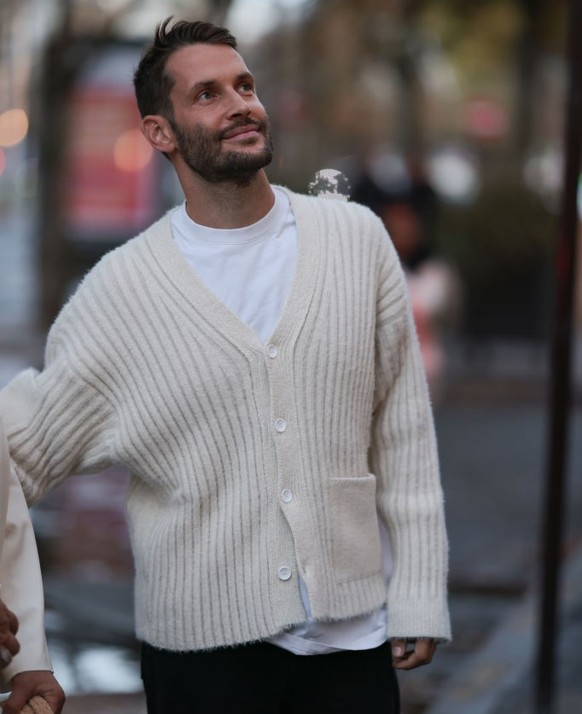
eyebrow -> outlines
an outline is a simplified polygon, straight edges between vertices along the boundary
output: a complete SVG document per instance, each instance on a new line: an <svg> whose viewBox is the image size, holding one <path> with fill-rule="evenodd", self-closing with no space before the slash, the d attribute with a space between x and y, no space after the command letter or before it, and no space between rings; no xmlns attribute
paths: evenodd
<svg viewBox="0 0 582 714"><path fill-rule="evenodd" d="M217 82L217 80L202 80L192 85L189 91L189 95L192 95L202 90L210 88L214 86ZM247 71L239 74L235 79L235 84L239 84L241 82L250 80L254 85L254 78L252 74Z"/></svg>

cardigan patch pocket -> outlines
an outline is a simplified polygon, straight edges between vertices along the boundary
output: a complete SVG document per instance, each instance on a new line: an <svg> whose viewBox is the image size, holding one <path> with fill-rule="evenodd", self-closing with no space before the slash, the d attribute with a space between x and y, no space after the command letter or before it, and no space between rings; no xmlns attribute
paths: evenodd
<svg viewBox="0 0 582 714"><path fill-rule="evenodd" d="M379 573L382 569L382 558L379 528L376 506L376 477L369 473L367 476L355 478L333 478L329 480L330 529L333 563L338 581L354 580Z"/></svg>

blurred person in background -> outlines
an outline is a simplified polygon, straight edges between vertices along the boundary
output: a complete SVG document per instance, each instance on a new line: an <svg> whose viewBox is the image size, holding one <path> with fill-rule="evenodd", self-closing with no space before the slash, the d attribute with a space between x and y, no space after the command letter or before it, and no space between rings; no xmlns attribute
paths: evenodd
<svg viewBox="0 0 582 714"><path fill-rule="evenodd" d="M90 272L50 329L43 371L26 370L0 393L0 412L6 423L11 459L30 504L73 473L95 472L119 462L132 472L126 508L135 563L136 630L142 645L142 671L149 714L199 712L252 714L350 712L395 714L400 710L396 671L430 663L437 644L451 639L446 590L447 544L433 420L402 269L381 221L368 209L347 202L300 195L270 183L264 170L273 157L269 123L249 71L230 32L207 23L167 21L161 24L135 72L134 82L144 135L173 164L187 199L142 234L107 255Z"/></svg>
<svg viewBox="0 0 582 714"><path fill-rule="evenodd" d="M450 265L432 252L426 242L422 221L412 201L395 199L386 202L382 208L380 214L403 264L410 295L411 305L432 400L437 402L441 395L446 366L446 350L445 335L457 324L460 305L460 293L458 277Z"/></svg>
<svg viewBox="0 0 582 714"><path fill-rule="evenodd" d="M462 299L459 277L453 267L445 260L436 254L431 237L436 221L437 197L425 175L420 161L413 156L406 164L404 172L399 177L389 176L376 178L367 170L365 158L361 163L362 168L354 183L353 200L368 206L382 219L404 268L416 328L432 400L436 403L441 397L446 367L446 336L452 332L458 323ZM379 161L376 172L382 168Z"/></svg>

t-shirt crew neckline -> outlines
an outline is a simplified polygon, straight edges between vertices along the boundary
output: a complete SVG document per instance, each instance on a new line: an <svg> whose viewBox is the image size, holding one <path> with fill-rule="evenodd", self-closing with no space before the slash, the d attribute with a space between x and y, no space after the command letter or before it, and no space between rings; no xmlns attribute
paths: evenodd
<svg viewBox="0 0 582 714"><path fill-rule="evenodd" d="M267 214L253 224L239 228L223 229L208 227L195 222L187 213L187 203L185 202L181 205L175 217L183 235L188 236L188 240L197 241L211 245L242 245L262 240L278 235L286 218L288 204L288 200L284 192L273 186L275 198L273 205Z"/></svg>
<svg viewBox="0 0 582 714"><path fill-rule="evenodd" d="M257 338L256 333L228 309L193 271L173 236L172 225L172 215L180 214L180 207L171 210L151 228L146 238L153 257L168 280L168 288L181 294L196 313L202 315L209 329L215 330L230 343L246 354L264 354L264 344ZM309 199L299 194L294 194L281 187L276 187L291 206L297 230L297 257L295 271L289 295L279 322L269 340L280 343L289 341L290 350L303 325L317 286L322 256L319 232L318 212L313 208ZM211 251L207 243L203 243L204 247Z"/></svg>

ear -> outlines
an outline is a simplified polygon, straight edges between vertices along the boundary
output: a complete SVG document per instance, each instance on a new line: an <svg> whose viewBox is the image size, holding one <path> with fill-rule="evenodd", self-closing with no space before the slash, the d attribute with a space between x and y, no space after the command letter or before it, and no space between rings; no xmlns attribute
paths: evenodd
<svg viewBox="0 0 582 714"><path fill-rule="evenodd" d="M166 118L160 115L147 115L142 119L141 126L142 132L147 140L154 149L163 153L169 154L176 148L176 144L174 134Z"/></svg>

